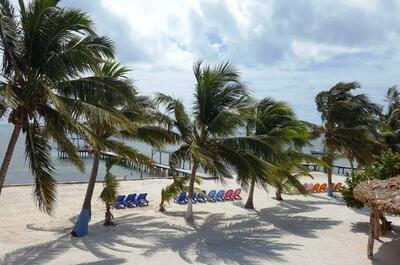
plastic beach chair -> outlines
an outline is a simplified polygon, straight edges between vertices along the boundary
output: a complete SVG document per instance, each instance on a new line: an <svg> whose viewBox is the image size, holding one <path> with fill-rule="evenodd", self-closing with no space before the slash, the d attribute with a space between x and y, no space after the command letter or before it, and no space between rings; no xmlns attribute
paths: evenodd
<svg viewBox="0 0 400 265"><path fill-rule="evenodd" d="M328 183L324 183L320 185L318 192L327 192L328 185L326 184Z"/></svg>
<svg viewBox="0 0 400 265"><path fill-rule="evenodd" d="M147 195L147 193L141 193L143 194L139 194L139 195L135 201L135 205L138 206L146 206L144 205L148 206L149 201L146 199Z"/></svg>
<svg viewBox="0 0 400 265"><path fill-rule="evenodd" d="M319 190L320 185L321 184L317 183L313 185L312 192L318 192Z"/></svg>
<svg viewBox="0 0 400 265"><path fill-rule="evenodd" d="M204 194L206 194L205 190L204 192L200 192L195 194L196 195L195 198L197 202L204 203L206 202L206 198L205 198Z"/></svg>
<svg viewBox="0 0 400 265"><path fill-rule="evenodd" d="M207 198L208 199L206 200L211 201L215 202L216 200L216 190L212 190L208 193Z"/></svg>
<svg viewBox="0 0 400 265"><path fill-rule="evenodd" d="M240 197L241 189L242 188L239 188L235 190L232 197L233 197L234 200L239 200L243 198Z"/></svg>
<svg viewBox="0 0 400 265"><path fill-rule="evenodd" d="M216 201L222 201L226 200L224 198L225 191L224 190L220 190L216 195Z"/></svg>
<svg viewBox="0 0 400 265"><path fill-rule="evenodd" d="M126 196L124 195L118 195L115 202L114 207L114 208L118 209L122 209L125 208L125 200Z"/></svg>
<svg viewBox="0 0 400 265"><path fill-rule="evenodd" d="M339 192L342 186L342 183L338 182L340 183L336 183L334 186L333 191L335 192Z"/></svg>
<svg viewBox="0 0 400 265"><path fill-rule="evenodd" d="M179 204L184 204L188 202L188 200L187 193L184 191L182 191L176 199L175 202Z"/></svg>
<svg viewBox="0 0 400 265"><path fill-rule="evenodd" d="M134 194L128 194L128 195L125 200L125 206L128 207L134 207L135 205L136 193L132 193Z"/></svg>
<svg viewBox="0 0 400 265"><path fill-rule="evenodd" d="M233 200L233 192L235 192L231 189L230 189L226 191L224 197L225 200Z"/></svg>

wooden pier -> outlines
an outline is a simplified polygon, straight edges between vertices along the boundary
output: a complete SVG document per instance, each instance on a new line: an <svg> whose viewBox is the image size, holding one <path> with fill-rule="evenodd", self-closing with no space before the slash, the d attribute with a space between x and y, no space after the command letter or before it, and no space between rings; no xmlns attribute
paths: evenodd
<svg viewBox="0 0 400 265"><path fill-rule="evenodd" d="M335 175L335 173L338 175L346 175L346 173L350 174L351 170L351 167L333 165L332 167L332 171ZM322 167L316 164L308 163L302 163L302 165L306 167L310 170L312 171L325 172L325 171L324 167ZM353 170L357 171L356 169Z"/></svg>
<svg viewBox="0 0 400 265"><path fill-rule="evenodd" d="M151 166L143 164L137 164L124 160L123 163L125 167L130 168L136 170L140 172L142 178L142 173L146 173L150 175L162 177L168 177L172 176L171 168L169 167L168 162L172 154L172 152L156 149L151 149L151 158L154 162ZM72 136L68 139L78 148L80 158L91 158L92 154L90 146L85 142L83 138L77 136L73 137ZM178 167L176 170L178 175L186 175L191 174L192 164L191 160L182 160L178 162ZM340 175L345 175L351 172L351 167L333 165L333 173ZM313 171L325 172L324 168L316 164L305 162L307 163L302 163L302 165ZM118 155L112 152L104 151L101 154L101 160L107 160ZM61 159L68 159L68 155L64 150L57 149L58 153L58 157ZM204 178L209 178L211 177L200 173L200 176Z"/></svg>

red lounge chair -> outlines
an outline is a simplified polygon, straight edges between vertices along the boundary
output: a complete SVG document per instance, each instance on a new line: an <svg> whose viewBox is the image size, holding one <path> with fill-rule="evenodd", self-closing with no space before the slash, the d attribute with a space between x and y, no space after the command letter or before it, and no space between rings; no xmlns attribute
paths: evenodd
<svg viewBox="0 0 400 265"><path fill-rule="evenodd" d="M225 200L233 200L233 192L235 192L231 189L230 189L226 191L224 197Z"/></svg>
<svg viewBox="0 0 400 265"><path fill-rule="evenodd" d="M242 188L239 188L235 190L232 197L233 197L234 200L241 200L242 198L240 197L241 189Z"/></svg>

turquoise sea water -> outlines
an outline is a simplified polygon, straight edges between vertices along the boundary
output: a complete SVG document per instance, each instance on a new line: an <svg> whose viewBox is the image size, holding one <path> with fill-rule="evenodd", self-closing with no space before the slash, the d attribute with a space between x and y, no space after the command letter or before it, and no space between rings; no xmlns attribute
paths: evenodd
<svg viewBox="0 0 400 265"><path fill-rule="evenodd" d="M33 183L33 177L29 169L29 165L25 162L24 147L24 140L25 136L21 134L17 144L5 182L7 184L18 184ZM86 170L85 172L81 172L77 169L66 159L59 159L57 156L57 151L53 147L52 154L56 170L55 175L58 182L79 181L86 181L90 173L92 160L90 158L84 159ZM0 161L2 161L11 133L11 127L0 123ZM144 179L150 175L123 167L115 166L112 170L115 175L121 178L125 176L129 178L139 178L142 176ZM151 157L151 146L141 143L135 142L131 142L130 145L141 151ZM105 172L104 162L102 161L100 165L98 177L99 180L103 179ZM316 149L321 150L321 145L319 141L315 141L313 146L306 149ZM345 160L339 160L334 164L344 166L348 166L348 162ZM163 155L162 158L162 163L167 163L168 157ZM166 147L167 150L172 150L174 147ZM158 163L159 156L155 157ZM306 150L307 153L310 150Z"/></svg>
<svg viewBox="0 0 400 265"><path fill-rule="evenodd" d="M25 135L21 134L17 143L11 162L5 182L7 184L14 184L33 183L33 177L30 171L29 166L25 161L24 147ZM81 172L76 168L66 159L59 159L57 156L57 150L53 147L52 154L56 170L55 175L58 182L77 181L86 181L90 173L92 161L90 158L84 160L86 170L85 172ZM12 130L11 126L0 124L0 159L2 162ZM118 166L113 166L112 172L119 177L124 177L125 175L129 178L141 178L141 172ZM141 143L130 143L130 145L140 150L151 157L151 146ZM99 180L103 179L105 172L105 166L103 160L100 165L98 177ZM148 175L143 172L142 177L148 177ZM163 161L167 159L166 157L162 157Z"/></svg>

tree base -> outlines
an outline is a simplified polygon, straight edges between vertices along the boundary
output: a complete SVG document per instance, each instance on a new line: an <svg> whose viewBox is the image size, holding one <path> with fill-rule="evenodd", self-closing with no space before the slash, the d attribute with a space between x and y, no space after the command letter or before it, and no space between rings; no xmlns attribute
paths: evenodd
<svg viewBox="0 0 400 265"><path fill-rule="evenodd" d="M244 207L244 208L249 209L254 209L254 205L252 201L251 202L247 201Z"/></svg>
<svg viewBox="0 0 400 265"><path fill-rule="evenodd" d="M71 233L72 236L76 237L80 237L88 235L88 226L90 218L90 210L88 209L82 209L81 213L80 214L72 232Z"/></svg>
<svg viewBox="0 0 400 265"><path fill-rule="evenodd" d="M281 193L276 192L276 200L280 201L284 201L283 200Z"/></svg>
<svg viewBox="0 0 400 265"><path fill-rule="evenodd" d="M115 225L117 224L112 221L105 221L103 225L107 227L110 226L117 226Z"/></svg>

